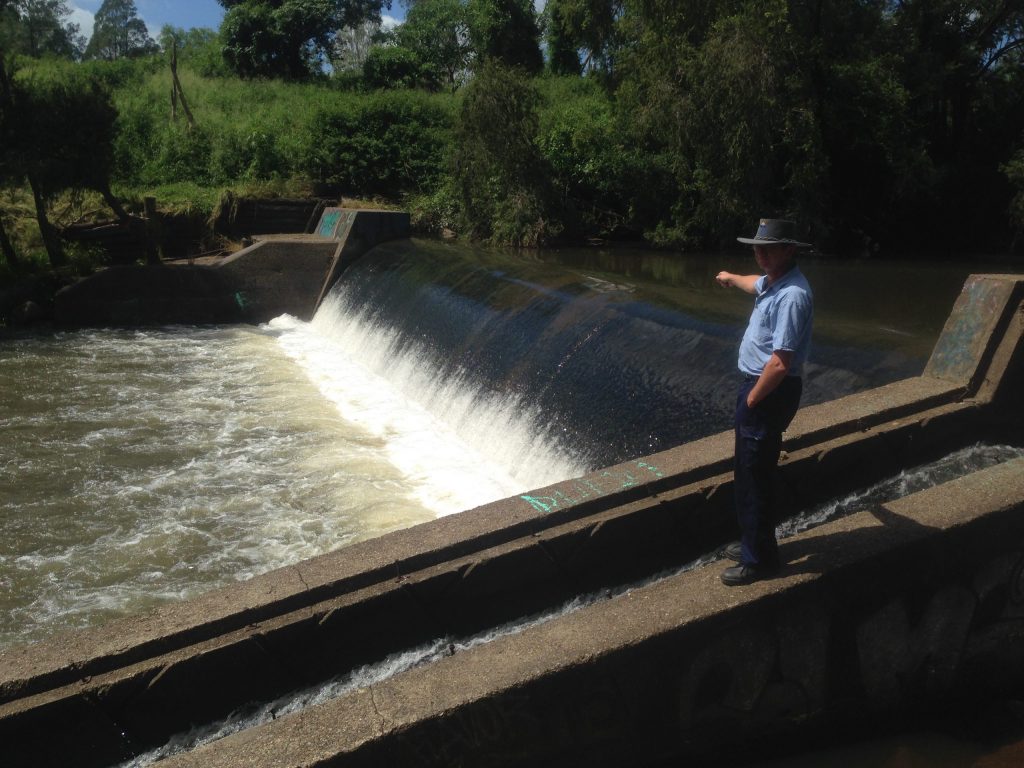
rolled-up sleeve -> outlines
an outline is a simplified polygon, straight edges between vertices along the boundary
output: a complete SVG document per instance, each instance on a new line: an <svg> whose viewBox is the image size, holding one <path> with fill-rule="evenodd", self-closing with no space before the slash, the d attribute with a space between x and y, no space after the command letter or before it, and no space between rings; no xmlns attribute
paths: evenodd
<svg viewBox="0 0 1024 768"><path fill-rule="evenodd" d="M772 337L773 351L778 350L795 352L806 347L812 324L813 306L809 296L802 291L794 291L781 297L776 308L777 314Z"/></svg>

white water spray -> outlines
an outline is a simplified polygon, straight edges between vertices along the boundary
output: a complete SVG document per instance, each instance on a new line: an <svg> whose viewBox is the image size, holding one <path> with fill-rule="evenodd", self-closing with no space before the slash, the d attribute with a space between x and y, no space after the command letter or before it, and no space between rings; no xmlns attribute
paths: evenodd
<svg viewBox="0 0 1024 768"><path fill-rule="evenodd" d="M348 310L343 293L330 295L309 324L284 315L268 324L286 353L294 359L345 419L385 442L387 457L408 479L413 497L440 516L456 512L585 473L588 467L558 447L542 414L517 393L487 393L475 385L466 371L455 374L438 372L423 343L399 338L399 334L369 315Z"/></svg>

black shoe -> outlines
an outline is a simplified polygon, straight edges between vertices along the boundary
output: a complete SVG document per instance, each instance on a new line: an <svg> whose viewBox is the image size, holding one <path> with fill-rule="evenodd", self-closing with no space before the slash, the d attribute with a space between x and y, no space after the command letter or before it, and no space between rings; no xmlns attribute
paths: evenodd
<svg viewBox="0 0 1024 768"><path fill-rule="evenodd" d="M736 586L749 584L764 579L769 578L777 574L779 569L762 566L756 566L740 564L735 566L725 569L720 576L722 583L728 586Z"/></svg>
<svg viewBox="0 0 1024 768"><path fill-rule="evenodd" d="M720 552L722 557L738 563L742 560L742 545L740 541L735 541L726 545Z"/></svg>

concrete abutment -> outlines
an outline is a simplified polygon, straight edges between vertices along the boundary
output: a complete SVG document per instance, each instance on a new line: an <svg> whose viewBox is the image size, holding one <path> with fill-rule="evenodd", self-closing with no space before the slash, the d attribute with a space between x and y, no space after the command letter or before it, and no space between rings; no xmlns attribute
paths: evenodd
<svg viewBox="0 0 1024 768"><path fill-rule="evenodd" d="M409 214L404 212L325 208L313 232L306 234L258 236L253 244L215 263L112 267L58 292L55 303L55 320L65 326L186 324L239 322L262 324L286 312L307 321L346 266L377 244L409 236Z"/></svg>

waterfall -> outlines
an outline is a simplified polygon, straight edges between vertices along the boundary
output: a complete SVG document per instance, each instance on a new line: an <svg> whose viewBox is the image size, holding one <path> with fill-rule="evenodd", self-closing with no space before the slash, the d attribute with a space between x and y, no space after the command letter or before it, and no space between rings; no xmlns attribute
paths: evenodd
<svg viewBox="0 0 1024 768"><path fill-rule="evenodd" d="M671 447L730 427L736 384L736 347L749 306L742 299L723 312L723 294L710 277L669 292L655 284L547 263L527 254L464 248L435 242L405 241L379 246L347 269L309 325L284 317L271 324L286 349L345 418L386 443L391 462L416 484L419 501L441 515ZM819 362L810 364L804 402L815 402L916 372L909 367L894 372L891 359L876 351L816 346Z"/></svg>
<svg viewBox="0 0 1024 768"><path fill-rule="evenodd" d="M467 259L460 250L425 244L378 247L345 273L308 325L286 316L270 323L285 351L298 362L342 416L385 443L390 460L414 484L419 501L441 515L579 475L596 468L667 447L726 422L733 368L733 330L638 301L631 285L615 284L522 259L505 258L499 265L482 258ZM723 379L729 381L729 395L716 397Z"/></svg>

